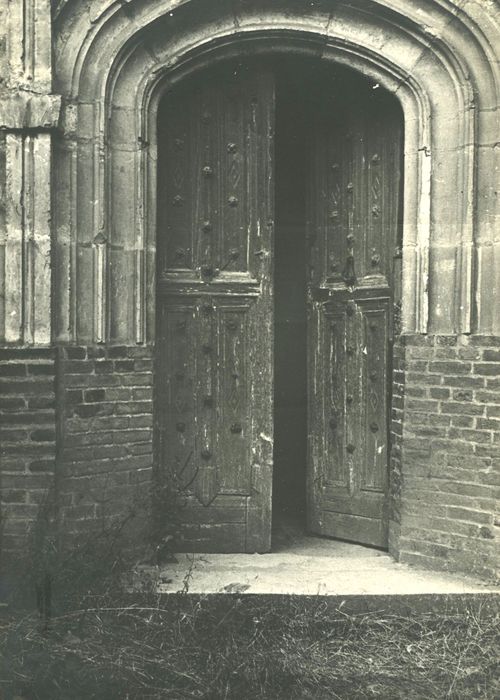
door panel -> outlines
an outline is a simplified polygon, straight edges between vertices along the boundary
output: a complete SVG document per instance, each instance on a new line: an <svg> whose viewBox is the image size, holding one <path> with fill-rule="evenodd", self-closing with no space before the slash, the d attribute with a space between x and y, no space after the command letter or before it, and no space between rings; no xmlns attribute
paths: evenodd
<svg viewBox="0 0 500 700"><path fill-rule="evenodd" d="M400 178L401 116L398 108L384 95L374 97L372 88L331 82L317 99L308 136L306 180L309 184L306 200L306 235L308 247L308 364L309 368L308 435L308 527L313 532L379 546L387 546L387 496L389 441L388 425L390 410L388 397L390 374L395 271L398 267L398 223Z"/></svg>
<svg viewBox="0 0 500 700"><path fill-rule="evenodd" d="M272 75L257 67L226 65L165 96L159 111L158 268L158 369L156 393L160 467L177 499L182 528L180 547L190 551L266 551L270 548L272 461L272 297L271 274L273 213L273 157L274 81Z"/></svg>

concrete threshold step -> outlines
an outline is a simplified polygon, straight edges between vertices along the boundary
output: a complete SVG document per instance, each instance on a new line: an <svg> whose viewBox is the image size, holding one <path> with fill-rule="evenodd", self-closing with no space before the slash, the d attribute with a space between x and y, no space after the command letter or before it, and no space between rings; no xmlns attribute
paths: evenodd
<svg viewBox="0 0 500 700"><path fill-rule="evenodd" d="M304 537L284 549L266 554L175 554L174 560L160 567L138 566L135 572L132 587L141 587L141 582L148 582L157 593L168 595L183 593L200 596L217 595L263 596L268 595L291 596L321 596L327 598L407 596L456 596L487 595L493 600L500 601L500 588L456 574L427 571L396 562L386 552L343 542Z"/></svg>

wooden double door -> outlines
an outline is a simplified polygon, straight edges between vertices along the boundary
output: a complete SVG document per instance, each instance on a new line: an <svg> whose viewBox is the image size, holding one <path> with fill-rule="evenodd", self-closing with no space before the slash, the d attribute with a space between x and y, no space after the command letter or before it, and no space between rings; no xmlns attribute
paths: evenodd
<svg viewBox="0 0 500 700"><path fill-rule="evenodd" d="M259 62L228 63L189 79L163 96L158 115L158 236L156 416L159 468L174 498L181 531L180 549L195 551L269 551L271 544L273 474L277 454L287 454L273 443L275 419L275 358L280 358L281 386L295 385L298 372L303 375L303 424L291 423L289 432L303 444L302 472L291 476L303 491L309 532L385 547L386 543L390 400L391 348L399 291L399 241L402 117L391 96L349 71L326 69L313 63L285 64ZM281 299L297 300L304 322L288 325L288 335L279 331L274 298L278 283ZM295 255L290 265L299 271L295 280L274 255ZM286 499L287 464L280 464L282 499ZM286 370L287 357L295 358L302 368ZM280 441L287 441L287 424L280 426Z"/></svg>

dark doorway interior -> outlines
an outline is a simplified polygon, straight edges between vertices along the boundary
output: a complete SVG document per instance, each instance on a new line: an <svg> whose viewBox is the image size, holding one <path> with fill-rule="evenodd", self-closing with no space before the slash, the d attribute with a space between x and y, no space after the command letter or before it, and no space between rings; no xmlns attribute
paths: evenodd
<svg viewBox="0 0 500 700"><path fill-rule="evenodd" d="M275 353L274 357L275 393L273 504L273 528L275 538L283 534L283 529L305 529L306 503L307 422L306 347L306 272L305 249L305 188L304 184L305 144L305 109L303 88L295 71L285 69L278 72L276 99L275 150L275 212L276 216L274 268L275 316Z"/></svg>

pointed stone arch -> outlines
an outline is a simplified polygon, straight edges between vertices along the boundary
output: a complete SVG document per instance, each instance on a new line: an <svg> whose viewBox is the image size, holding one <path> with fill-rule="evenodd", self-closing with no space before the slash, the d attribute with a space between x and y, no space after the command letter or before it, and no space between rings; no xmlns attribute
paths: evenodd
<svg viewBox="0 0 500 700"><path fill-rule="evenodd" d="M154 110L161 87L203 64L239 52L302 52L352 66L396 94L405 114L404 298L403 329L419 333L491 332L500 325L493 304L482 305L482 284L494 257L484 253L495 248L492 190L482 180L493 155L493 106L498 88L488 37L460 7L450 2L424 2L415 7L393 0L364 3L322 2L313 7L302 2L273 4L273 9L259 2L218 3L208 8L197 0L132 2L90 2L86 13L78 13L71 2L61 3L56 21L56 86L65 99L65 132L58 149L56 172L72 187L68 202L58 207L55 240L57 252L55 336L61 340L131 342L146 342L154 338L154 161L155 157ZM479 176L481 180L481 200L476 197Z"/></svg>

